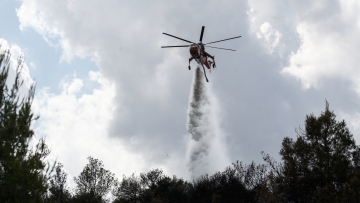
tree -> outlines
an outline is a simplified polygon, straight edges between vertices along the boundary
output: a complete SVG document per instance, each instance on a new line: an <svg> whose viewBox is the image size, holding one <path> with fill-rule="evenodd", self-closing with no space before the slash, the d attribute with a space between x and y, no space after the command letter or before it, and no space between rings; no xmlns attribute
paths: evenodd
<svg viewBox="0 0 360 203"><path fill-rule="evenodd" d="M260 172L258 170L253 164L249 166L243 165L239 162L233 165L234 167L227 167L223 172L217 172L210 176L207 174L200 176L195 182L194 180L193 188L191 192L191 202L212 202L216 203L235 202L255 202L255 194L252 184L256 182L255 180L244 180L246 179L245 175L248 175L248 179L260 177L254 173ZM253 166L256 168L251 169ZM245 181L248 181L246 185ZM250 188L246 188L247 185Z"/></svg>
<svg viewBox="0 0 360 203"><path fill-rule="evenodd" d="M88 157L89 162L78 177L73 179L77 183L76 190L76 195L75 199L79 199L85 197L89 199L99 199L104 202L104 196L110 191L113 186L115 182L115 175L109 171L105 169L103 163L97 159L95 159L92 157Z"/></svg>
<svg viewBox="0 0 360 203"><path fill-rule="evenodd" d="M238 161L235 163L233 163L233 167L236 172L235 176L238 180L248 191L245 196L244 194L240 194L243 201L250 202L277 202L272 200L272 193L271 195L272 182L274 175L273 171L271 170L272 166L261 164L258 165L253 162L248 165L244 164ZM227 169L230 176L228 177L233 177L231 170ZM241 190L237 190L237 193L240 193ZM241 185L238 184L238 187L241 188Z"/></svg>
<svg viewBox="0 0 360 203"><path fill-rule="evenodd" d="M58 163L55 170L55 175L51 178L49 188L50 193L49 197L46 198L46 202L57 203L62 203L69 202L72 197L66 185L67 179L67 174L62 170L63 166L62 164Z"/></svg>
<svg viewBox="0 0 360 203"><path fill-rule="evenodd" d="M282 195L285 202L333 202L341 196L345 190L350 191L349 184L358 185L358 181L354 177L356 169L355 162L358 158L355 142L344 121L336 121L336 116L333 112L329 110L329 105L326 101L326 107L319 117L315 117L313 114L306 116L305 125L305 131L299 128L297 131L298 135L295 141L291 138L285 137L282 143L282 148L280 152L283 162L283 174L278 177L279 191Z"/></svg>
<svg viewBox="0 0 360 203"><path fill-rule="evenodd" d="M141 173L139 178L133 174L129 177L123 177L123 179L113 191L113 195L117 198L114 202L125 203L148 202L174 202L172 203L188 202L189 189L192 185L185 181L174 176L172 178L164 175L162 170L156 169L150 171L147 173Z"/></svg>
<svg viewBox="0 0 360 203"><path fill-rule="evenodd" d="M11 88L6 85L9 72L11 55L9 50L0 53L0 65L1 69L0 76L0 202L39 202L47 191L47 182L52 168L44 160L50 152L45 143L44 139L40 139L34 150L29 149L29 144L34 136L34 132L31 128L31 124L35 119L31 110L31 106L33 101L35 90L34 84L31 86L27 95L20 95L19 90L23 83L20 78L20 72L23 66L23 57L19 57L15 80Z"/></svg>
<svg viewBox="0 0 360 203"><path fill-rule="evenodd" d="M123 179L112 192L113 194L116 198L115 202L134 203L140 202L141 197L139 196L142 195L142 187L139 178L132 174L132 176L128 177L124 176Z"/></svg>

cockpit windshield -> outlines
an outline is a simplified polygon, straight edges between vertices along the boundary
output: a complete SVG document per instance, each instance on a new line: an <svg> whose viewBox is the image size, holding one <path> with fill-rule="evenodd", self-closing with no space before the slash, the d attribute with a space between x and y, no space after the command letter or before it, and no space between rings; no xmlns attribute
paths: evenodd
<svg viewBox="0 0 360 203"><path fill-rule="evenodd" d="M197 45L196 47L196 44L192 44L190 47L190 53L192 57L196 58L200 57L199 53L199 49Z"/></svg>

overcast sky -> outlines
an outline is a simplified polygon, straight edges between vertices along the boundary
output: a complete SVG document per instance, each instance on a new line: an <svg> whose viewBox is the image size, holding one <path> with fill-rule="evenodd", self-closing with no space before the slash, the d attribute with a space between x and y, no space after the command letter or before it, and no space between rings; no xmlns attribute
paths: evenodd
<svg viewBox="0 0 360 203"><path fill-rule="evenodd" d="M33 125L38 137L45 136L51 151L51 158L61 162L71 177L77 176L86 164L88 155L102 160L107 168L121 178L123 174L145 172L153 168L162 168L167 174L188 178L189 142L191 138L187 131L187 122L190 93L194 72L187 69L189 54L188 48L160 49L164 45L182 45L187 43L161 34L165 32L197 43L202 26L205 26L204 43L242 35L240 39L222 42L213 45L238 50L234 52L207 48L207 52L215 56L218 68L207 75L210 81L207 85L217 102L217 123L225 140L222 146L228 161L215 160L210 171L220 170L238 160L247 163L254 161L262 163L261 150L278 160L282 139L286 136L296 138L295 128L304 125L305 115L312 113L317 116L325 109L325 98L339 120L344 118L356 140L360 143L360 79L359 58L360 37L360 2L355 0L288 1L284 0L266 1L256 0L226 1L222 0L196 1L192 0L176 1L156 0L152 1L82 0L0 0L1 27L0 32L1 43L12 48L17 53L24 52L27 74L23 74L25 79L34 78L37 85L34 110L41 118Z"/></svg>

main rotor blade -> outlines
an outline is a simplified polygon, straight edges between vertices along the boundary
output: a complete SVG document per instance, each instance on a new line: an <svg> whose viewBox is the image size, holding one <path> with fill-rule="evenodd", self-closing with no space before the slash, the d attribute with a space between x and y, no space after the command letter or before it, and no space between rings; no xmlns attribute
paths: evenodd
<svg viewBox="0 0 360 203"><path fill-rule="evenodd" d="M174 36L166 33L163 33L163 34L176 38L180 40L185 41L189 43L195 43L190 41Z"/></svg>
<svg viewBox="0 0 360 203"><path fill-rule="evenodd" d="M236 50L224 48L216 47L208 46L204 46L207 47L218 49L228 50L232 51L236 51Z"/></svg>
<svg viewBox="0 0 360 203"><path fill-rule="evenodd" d="M191 45L179 45L177 46L163 46L160 48L167 48L180 47L188 47Z"/></svg>
<svg viewBox="0 0 360 203"><path fill-rule="evenodd" d="M201 35L200 36L200 40L198 41L202 42L203 35L205 27L206 26L202 26Z"/></svg>
<svg viewBox="0 0 360 203"><path fill-rule="evenodd" d="M204 44L205 45L219 42L233 39L238 38L242 37L241 36L237 36L237 37L230 38L222 40L212 42Z"/></svg>

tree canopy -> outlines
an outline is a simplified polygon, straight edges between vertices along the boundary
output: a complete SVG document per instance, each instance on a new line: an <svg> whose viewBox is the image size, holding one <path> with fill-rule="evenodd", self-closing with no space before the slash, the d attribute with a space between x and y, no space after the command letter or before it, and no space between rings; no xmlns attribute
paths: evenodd
<svg viewBox="0 0 360 203"><path fill-rule="evenodd" d="M7 82L9 74L10 65L10 59L11 55L9 50L0 53L0 65L1 69L0 74L0 189L0 202L39 202L47 191L48 186L49 172L51 172L51 168L44 160L50 152L45 143L44 139L40 139L35 148L35 150L31 150L29 144L34 136L34 132L31 128L31 124L35 119L31 110L31 107L34 96L35 89L33 84L30 88L27 95L20 95L19 90L23 83L20 77L20 72L23 66L23 57L19 58L14 81L11 87L8 87Z"/></svg>
<svg viewBox="0 0 360 203"><path fill-rule="evenodd" d="M82 198L85 196L91 198L95 198L100 200L104 199L104 197L112 188L115 182L115 175L108 170L104 169L103 163L99 160L92 157L88 157L89 162L78 177L73 179L76 183L76 192L77 198Z"/></svg>
<svg viewBox="0 0 360 203"><path fill-rule="evenodd" d="M280 152L283 162L281 165L279 174L275 180L277 184L275 193L278 197L277 201L290 202L342 202L344 198L351 202L347 193L351 191L353 193L358 190L358 179L359 169L358 165L359 161L359 147L355 145L355 141L344 120L340 121L336 121L336 116L329 108L328 102L326 102L326 108L318 118L312 114L306 116L305 125L305 129L298 128L296 141L286 136L283 140ZM354 200L359 200L358 192L354 195ZM275 165L274 161L268 160L271 165Z"/></svg>

